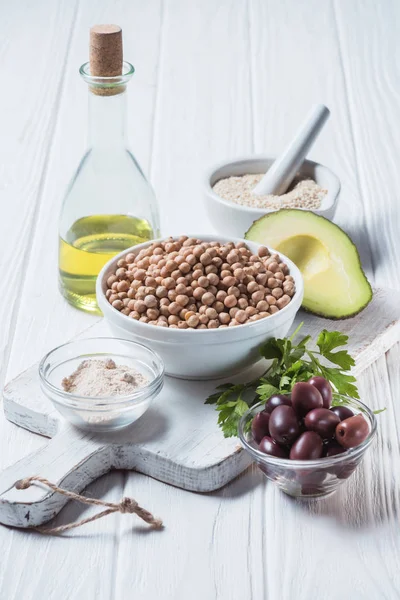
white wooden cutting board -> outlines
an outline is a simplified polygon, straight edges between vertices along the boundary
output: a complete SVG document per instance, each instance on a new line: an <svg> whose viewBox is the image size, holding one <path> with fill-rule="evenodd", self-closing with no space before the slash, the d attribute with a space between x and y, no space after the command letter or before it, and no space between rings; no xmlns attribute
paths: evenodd
<svg viewBox="0 0 400 600"><path fill-rule="evenodd" d="M216 424L217 415L213 406L204 405L204 400L220 382L190 382L167 377L163 390L147 413L128 429L108 434L85 433L67 424L53 408L40 389L37 363L8 384L4 391L4 412L10 421L33 432L52 438L44 447L0 473L0 523L23 527L39 525L49 520L57 514L66 502L64 497L36 486L23 490L14 489L16 480L32 475L40 475L67 489L79 492L95 479L112 469L126 469L135 470L184 489L199 492L206 492L218 489L234 478L249 465L248 456L240 449L237 438L224 439ZM350 320L336 322L318 318L300 312L295 325L304 320L303 332L314 336L323 328L340 330L350 336L349 349L356 361L355 374L359 373L390 348L400 337L400 311L399 292L378 290L372 302L362 314ZM101 321L81 333L80 338L109 335L106 323ZM260 363L251 369L237 376L235 381L247 381L266 367Z"/></svg>

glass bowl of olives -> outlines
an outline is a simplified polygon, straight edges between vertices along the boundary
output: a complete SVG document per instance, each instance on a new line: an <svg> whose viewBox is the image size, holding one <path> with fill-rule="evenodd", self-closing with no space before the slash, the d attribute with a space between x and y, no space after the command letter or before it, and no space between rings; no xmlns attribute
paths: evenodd
<svg viewBox="0 0 400 600"><path fill-rule="evenodd" d="M321 377L317 377L307 382L299 382L294 386L290 395L275 394L269 398L267 402L258 403L244 414L239 424L239 437L244 448L250 455L267 478L276 483L283 492L297 498L316 498L330 495L354 472L374 438L376 431L376 418L372 411L359 400L332 392L329 382Z"/></svg>

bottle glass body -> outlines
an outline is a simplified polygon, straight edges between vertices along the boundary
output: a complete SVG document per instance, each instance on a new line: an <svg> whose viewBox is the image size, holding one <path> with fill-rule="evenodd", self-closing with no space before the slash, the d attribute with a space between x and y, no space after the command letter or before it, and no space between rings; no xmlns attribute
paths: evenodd
<svg viewBox="0 0 400 600"><path fill-rule="evenodd" d="M98 273L108 260L125 249L159 236L159 220L155 194L132 154L127 148L125 120L126 104L126 85L133 73L133 67L128 63L124 63L124 74L119 77L98 78L90 76L87 64L81 67L80 73L89 85L89 146L70 184L61 210L59 233L59 283L61 292L72 305L87 311L99 313L95 295L95 284Z"/></svg>

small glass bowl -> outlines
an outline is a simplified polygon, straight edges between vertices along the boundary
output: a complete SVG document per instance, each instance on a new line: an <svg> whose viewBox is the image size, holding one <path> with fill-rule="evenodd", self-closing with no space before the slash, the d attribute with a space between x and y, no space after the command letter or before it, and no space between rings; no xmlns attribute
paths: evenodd
<svg viewBox="0 0 400 600"><path fill-rule="evenodd" d="M128 340L106 338L91 338L67 343L52 350L40 361L39 374L42 390L62 415L75 426L90 431L104 432L117 430L128 426L138 419L148 408L153 400L161 391L164 381L164 365L160 357L154 352L143 345ZM117 365L126 365L138 371L148 379L148 384L137 389L127 396L97 397L81 396L65 391L62 387L62 379L69 376L75 371L82 361L89 359L113 359Z"/></svg>
<svg viewBox="0 0 400 600"><path fill-rule="evenodd" d="M284 459L268 455L258 450L258 444L254 441L251 431L247 431L254 416L265 408L265 402L258 403L244 414L239 423L239 437L244 448L255 461L265 476L276 484L285 493L296 498L314 498L327 496L335 492L339 486L354 472L374 438L377 425L375 416L369 408L358 400L334 393L333 405L340 405L348 407L356 414L361 413L369 423L370 433L363 443L340 454L315 460L296 460Z"/></svg>

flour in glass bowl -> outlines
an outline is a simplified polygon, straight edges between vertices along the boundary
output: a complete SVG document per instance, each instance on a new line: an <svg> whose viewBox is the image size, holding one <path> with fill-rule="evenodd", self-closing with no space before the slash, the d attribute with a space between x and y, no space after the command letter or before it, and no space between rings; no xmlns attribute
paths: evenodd
<svg viewBox="0 0 400 600"><path fill-rule="evenodd" d="M240 176L233 176L222 179L215 183L213 187L213 191L222 198L228 201L244 206L255 208L262 208L275 210L283 208L318 209L327 192L312 179L295 179L288 192L282 195L256 195L251 192L259 182L263 178L264 174L247 174Z"/></svg>
<svg viewBox="0 0 400 600"><path fill-rule="evenodd" d="M127 396L148 383L148 379L139 372L131 367L124 365L118 365L111 359L88 359L81 362L77 369L68 377L65 377L62 381L62 387L67 392L81 396L100 397Z"/></svg>

